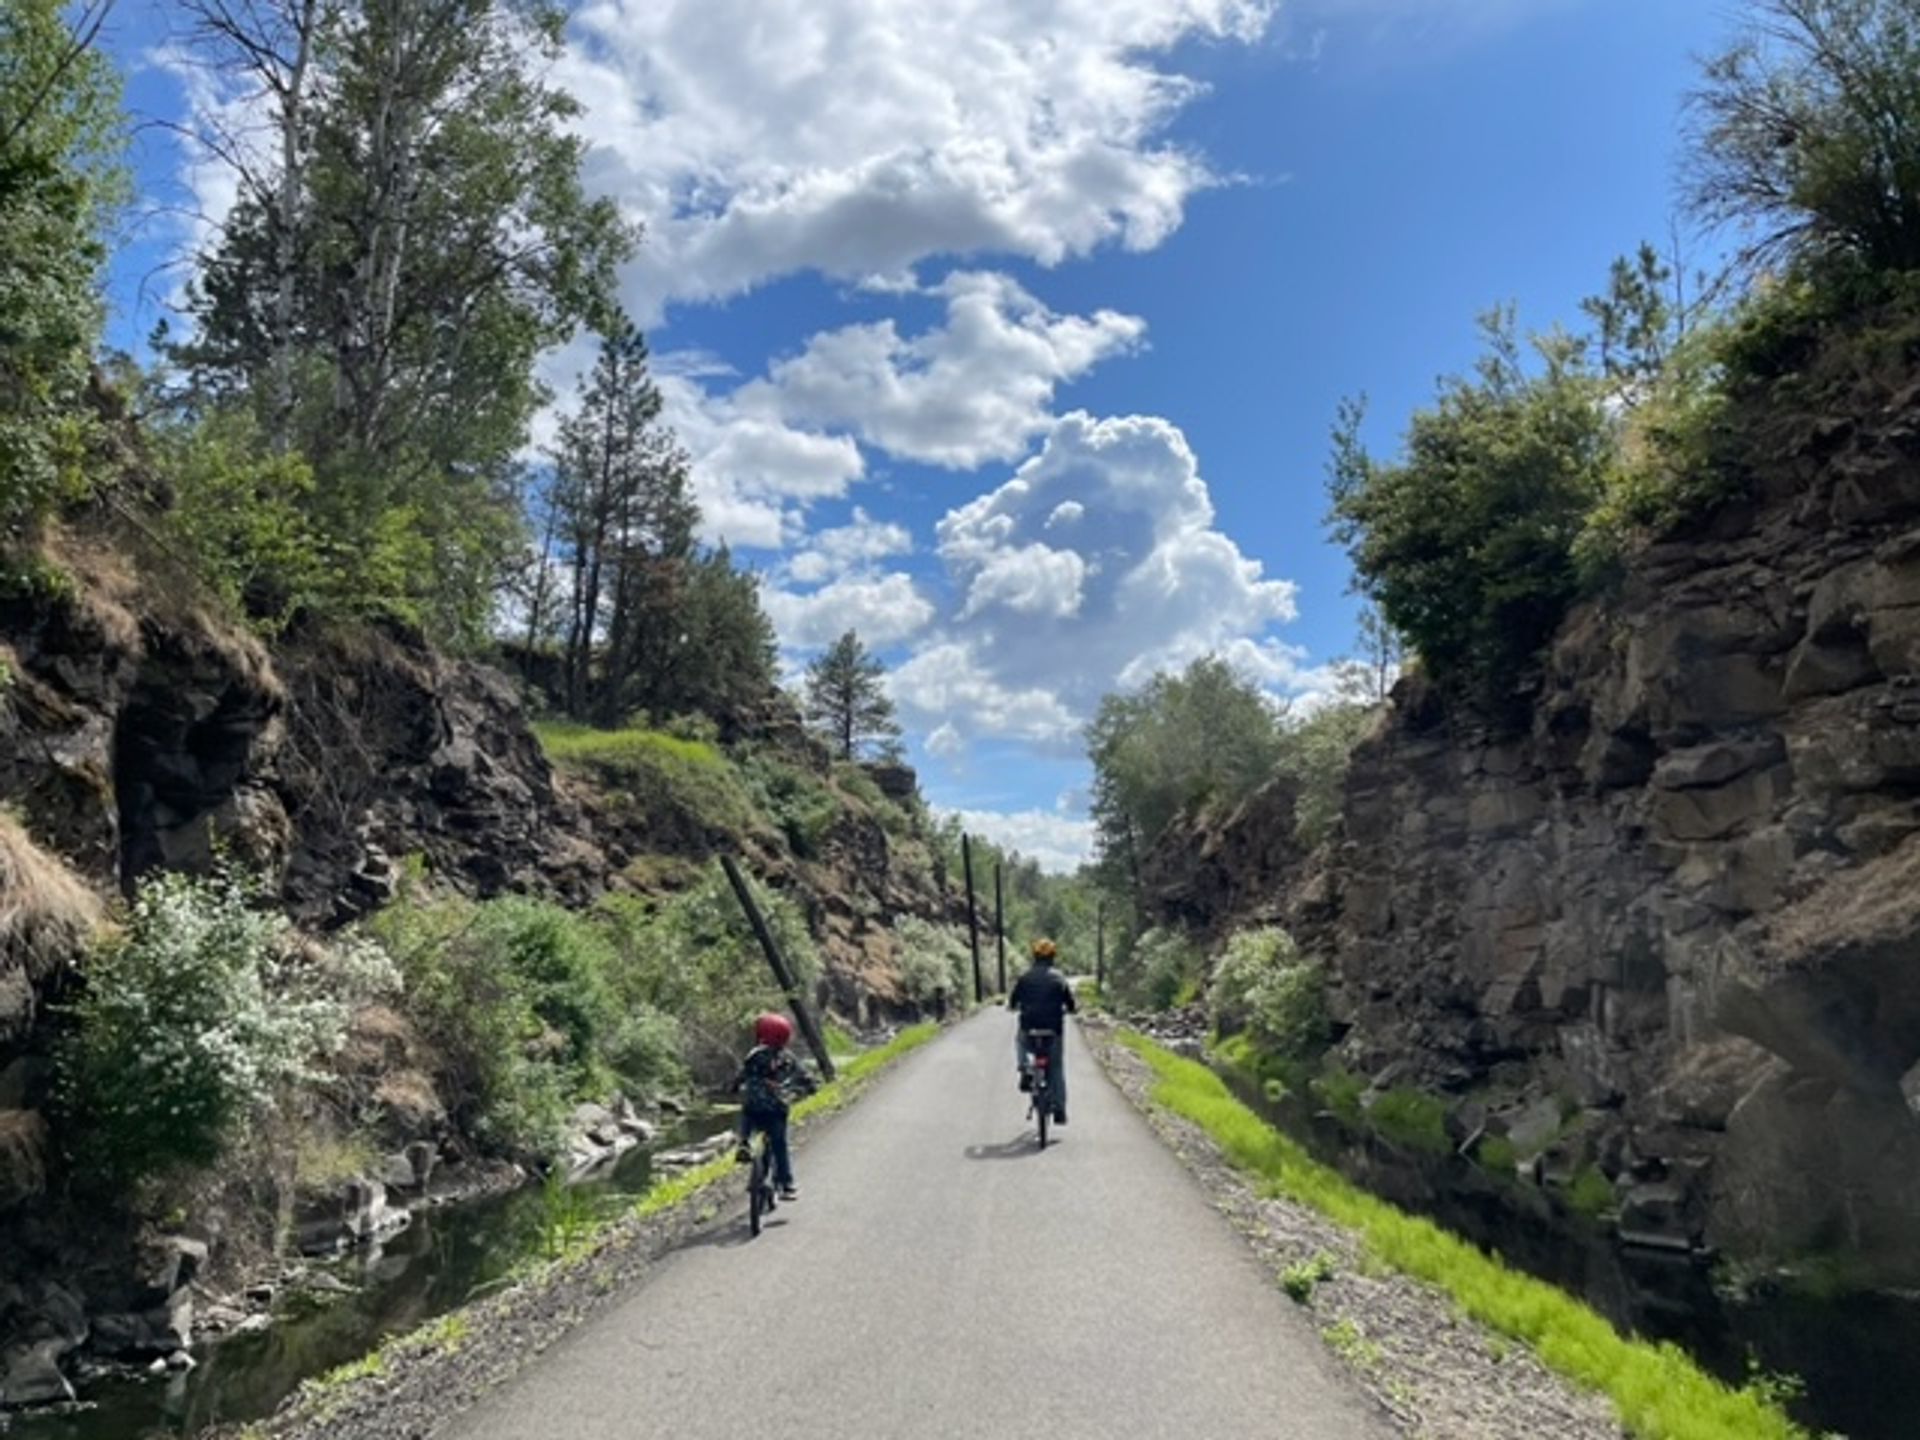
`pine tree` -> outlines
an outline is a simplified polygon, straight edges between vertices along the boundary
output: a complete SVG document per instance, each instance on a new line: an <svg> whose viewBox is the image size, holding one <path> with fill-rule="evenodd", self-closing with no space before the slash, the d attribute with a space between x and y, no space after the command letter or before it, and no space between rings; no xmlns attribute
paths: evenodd
<svg viewBox="0 0 1920 1440"><path fill-rule="evenodd" d="M900 734L892 703L883 689L884 665L868 652L855 631L849 630L809 667L806 684L807 717L829 735L841 759L855 760L864 744L886 744Z"/></svg>
<svg viewBox="0 0 1920 1440"><path fill-rule="evenodd" d="M572 589L564 652L567 709L575 716L616 724L633 706L660 701L654 679L664 674L685 627L675 620L692 561L698 510L689 492L689 462L670 429L658 422L663 400L649 370L647 344L637 329L623 321L608 335L577 411L562 422L550 503L569 552Z"/></svg>

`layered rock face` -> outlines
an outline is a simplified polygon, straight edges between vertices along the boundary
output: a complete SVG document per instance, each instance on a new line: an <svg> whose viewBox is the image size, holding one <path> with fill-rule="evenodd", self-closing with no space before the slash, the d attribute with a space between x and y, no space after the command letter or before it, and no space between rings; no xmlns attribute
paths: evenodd
<svg viewBox="0 0 1920 1440"><path fill-rule="evenodd" d="M1849 1254L1885 1283L1920 1282L1920 384L1860 395L1859 422L1802 423L1776 438L1749 505L1640 556L1616 599L1575 616L1560 634L1526 727L1494 726L1409 680L1374 736L1354 755L1339 845L1313 865L1290 862L1273 829L1291 813L1281 785L1201 841L1165 897L1172 915L1282 919L1332 964L1346 1061L1387 1083L1418 1083L1510 1128L1554 1100L1562 1120L1537 1141L1563 1176L1593 1165L1615 1182L1627 1233L1666 1243L1704 1242L1759 1259ZM1238 856L1211 880L1208 862Z"/></svg>

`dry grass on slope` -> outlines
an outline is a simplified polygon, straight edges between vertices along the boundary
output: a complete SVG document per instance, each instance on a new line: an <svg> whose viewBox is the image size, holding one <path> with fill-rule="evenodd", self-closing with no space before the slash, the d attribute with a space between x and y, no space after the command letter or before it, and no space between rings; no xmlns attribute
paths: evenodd
<svg viewBox="0 0 1920 1440"><path fill-rule="evenodd" d="M34 985L75 954L101 922L104 911L99 897L62 862L39 848L15 818L0 811L0 1039L8 1039L24 1030L32 1018Z"/></svg>

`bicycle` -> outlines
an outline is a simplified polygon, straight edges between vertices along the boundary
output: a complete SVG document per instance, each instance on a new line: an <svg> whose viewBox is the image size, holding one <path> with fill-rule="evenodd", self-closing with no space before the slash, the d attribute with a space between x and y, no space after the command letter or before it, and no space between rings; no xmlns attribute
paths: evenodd
<svg viewBox="0 0 1920 1440"><path fill-rule="evenodd" d="M1038 1148L1044 1150L1049 1142L1049 1126L1059 1107L1056 1095L1057 1080L1054 1069L1058 1032L1038 1029L1026 1031L1033 1074L1028 1118L1036 1121Z"/></svg>
<svg viewBox="0 0 1920 1440"><path fill-rule="evenodd" d="M774 1178L771 1148L766 1131L756 1126L749 1141L750 1157L748 1185L749 1191L749 1223L751 1236L756 1237L761 1233L764 1217L772 1213L777 1205L777 1195Z"/></svg>

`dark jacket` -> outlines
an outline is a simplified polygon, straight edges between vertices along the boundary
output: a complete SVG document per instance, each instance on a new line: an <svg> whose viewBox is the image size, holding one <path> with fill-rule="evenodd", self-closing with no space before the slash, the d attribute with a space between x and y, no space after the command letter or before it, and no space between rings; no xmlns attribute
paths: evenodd
<svg viewBox="0 0 1920 1440"><path fill-rule="evenodd" d="M816 1088L814 1081L785 1048L756 1046L746 1057L731 1087L736 1092L744 1091L744 1108L750 1112L782 1114L787 1111L790 1098L810 1093Z"/></svg>
<svg viewBox="0 0 1920 1440"><path fill-rule="evenodd" d="M1018 981L1008 999L1009 1008L1019 1011L1021 1028L1060 1031L1064 1028L1064 1015L1078 1009L1069 982L1052 966L1035 963Z"/></svg>

